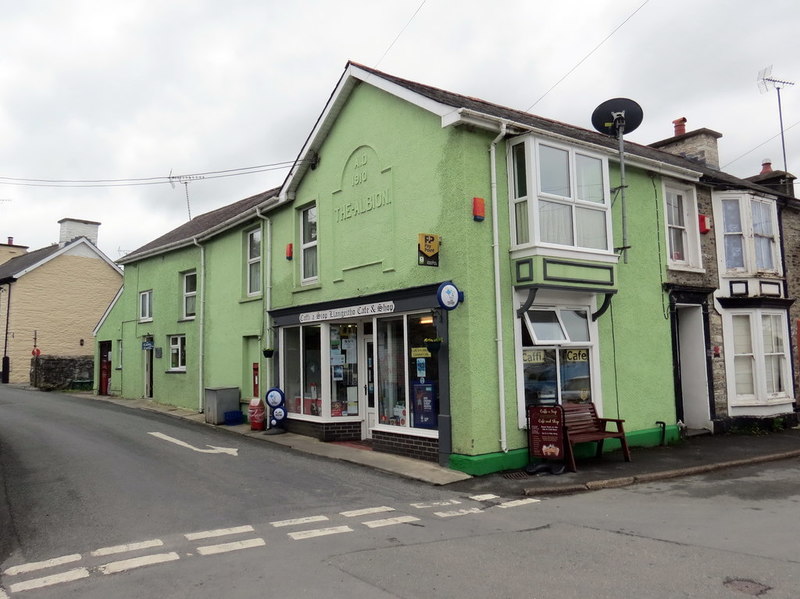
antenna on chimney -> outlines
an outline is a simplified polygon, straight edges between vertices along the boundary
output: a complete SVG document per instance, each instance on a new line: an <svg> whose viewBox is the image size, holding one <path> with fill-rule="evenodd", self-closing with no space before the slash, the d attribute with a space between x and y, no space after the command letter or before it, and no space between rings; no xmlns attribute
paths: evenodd
<svg viewBox="0 0 800 599"><path fill-rule="evenodd" d="M781 98L780 91L783 86L787 86L794 85L794 82L776 79L772 77L772 64L759 72L757 79L759 89L762 94L767 93L772 86L776 91L778 103L781 141L782 147L784 172L788 172L787 168L787 164L782 113Z"/></svg>

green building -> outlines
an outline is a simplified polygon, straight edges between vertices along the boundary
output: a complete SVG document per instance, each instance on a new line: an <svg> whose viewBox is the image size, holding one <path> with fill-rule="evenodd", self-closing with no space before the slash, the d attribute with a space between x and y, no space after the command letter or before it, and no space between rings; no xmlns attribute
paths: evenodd
<svg viewBox="0 0 800 599"><path fill-rule="evenodd" d="M370 440L374 449L434 461L475 475L520 467L528 462L527 406L591 401L605 417L624 418L629 445L655 445L676 438L679 405L674 370L674 312L668 273L665 185L693 188L706 174L695 162L653 147L625 145L626 185L621 189L619 144L617 138L404 80L350 62L282 187L197 217L125 257L125 287L98 328L98 378L106 369L107 392L204 410L208 389L238 388L243 404L275 385L285 391L288 430L329 441Z"/></svg>

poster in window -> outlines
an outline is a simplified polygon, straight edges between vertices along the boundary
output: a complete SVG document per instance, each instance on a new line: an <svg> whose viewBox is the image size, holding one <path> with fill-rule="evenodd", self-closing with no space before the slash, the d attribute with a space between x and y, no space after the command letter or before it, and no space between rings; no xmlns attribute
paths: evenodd
<svg viewBox="0 0 800 599"><path fill-rule="evenodd" d="M422 384L413 384L413 427L420 428L434 429L438 427L437 416L438 410L436 404L435 391L433 383L426 383Z"/></svg>

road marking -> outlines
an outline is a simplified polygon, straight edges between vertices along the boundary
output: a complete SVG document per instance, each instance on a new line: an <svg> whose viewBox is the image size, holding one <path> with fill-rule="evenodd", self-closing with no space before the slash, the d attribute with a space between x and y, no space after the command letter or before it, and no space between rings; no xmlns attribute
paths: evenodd
<svg viewBox="0 0 800 599"><path fill-rule="evenodd" d="M461 503L460 501L454 499L452 500L436 501L429 503L411 503L410 506L421 509L453 505L457 505Z"/></svg>
<svg viewBox="0 0 800 599"><path fill-rule="evenodd" d="M470 499L476 501L485 501L495 499L499 498L497 497L499 496L492 494L482 494L484 495L479 495L471 496Z"/></svg>
<svg viewBox="0 0 800 599"><path fill-rule="evenodd" d="M61 565L78 561L82 558L80 554L73 554L38 562L33 562L11 567L5 570L3 574L11 576L18 574L32 572L37 570L49 568Z"/></svg>
<svg viewBox="0 0 800 599"><path fill-rule="evenodd" d="M107 575L122 572L141 567L178 560L181 558L176 552L170 552L168 553L156 554L130 559L112 562L98 567L98 571Z"/></svg>
<svg viewBox="0 0 800 599"><path fill-rule="evenodd" d="M159 539L150 540L134 543L102 548L92 551L91 551L90 555L96 557L128 552L155 547L163 546L163 542Z"/></svg>
<svg viewBox="0 0 800 599"><path fill-rule="evenodd" d="M299 525L310 523L323 521L327 521L329 517L322 515L317 516L313 516L309 517L286 520L271 522L272 527L281 527Z"/></svg>
<svg viewBox="0 0 800 599"><path fill-rule="evenodd" d="M249 525L242 526L231 528L227 528L190 533L184 535L187 540L197 540L243 533L255 531L253 527Z"/></svg>
<svg viewBox="0 0 800 599"><path fill-rule="evenodd" d="M530 498L523 499L513 500L501 503L496 507L503 508L508 508L515 507L528 504L541 502L540 499Z"/></svg>
<svg viewBox="0 0 800 599"><path fill-rule="evenodd" d="M263 538L255 538L246 540L207 546L198 547L197 552L201 555L211 555L262 546L266 544Z"/></svg>
<svg viewBox="0 0 800 599"><path fill-rule="evenodd" d="M466 508L452 511L448 512L435 512L435 515L444 518L461 516L471 514L482 513L482 508L475 507L473 508Z"/></svg>
<svg viewBox="0 0 800 599"><path fill-rule="evenodd" d="M354 531L348 526L338 526L329 528L295 532L288 533L288 536L295 540L300 540L335 534L350 532Z"/></svg>
<svg viewBox="0 0 800 599"><path fill-rule="evenodd" d="M419 518L409 515L404 516L399 516L397 517L363 522L363 524L370 528L374 528L393 525L398 524L411 522L420 520Z"/></svg>
<svg viewBox="0 0 800 599"><path fill-rule="evenodd" d="M223 453L238 457L238 449L234 448L228 448L206 445L209 449L198 448L188 443L159 432L149 432L148 434L160 439L173 443L182 447L190 449L196 452L214 454Z"/></svg>
<svg viewBox="0 0 800 599"><path fill-rule="evenodd" d="M8 595L4 592L2 588L0 588L0 599L10 599Z"/></svg>
<svg viewBox="0 0 800 599"><path fill-rule="evenodd" d="M58 584L77 580L89 577L91 573L85 568L77 568L65 572L13 584L9 586L9 591L13 593L46 587Z"/></svg>
<svg viewBox="0 0 800 599"><path fill-rule="evenodd" d="M395 509L387 506L379 506L381 507L366 508L364 509L341 512L340 511L340 515L347 517L356 517L378 513L393 511Z"/></svg>

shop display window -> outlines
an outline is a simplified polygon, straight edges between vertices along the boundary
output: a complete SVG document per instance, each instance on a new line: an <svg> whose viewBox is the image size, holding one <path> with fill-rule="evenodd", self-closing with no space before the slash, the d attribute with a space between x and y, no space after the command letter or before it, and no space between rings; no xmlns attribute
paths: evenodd
<svg viewBox="0 0 800 599"><path fill-rule="evenodd" d="M330 357L331 379L331 417L355 416L359 415L358 342L358 325L354 323L330 325Z"/></svg>

